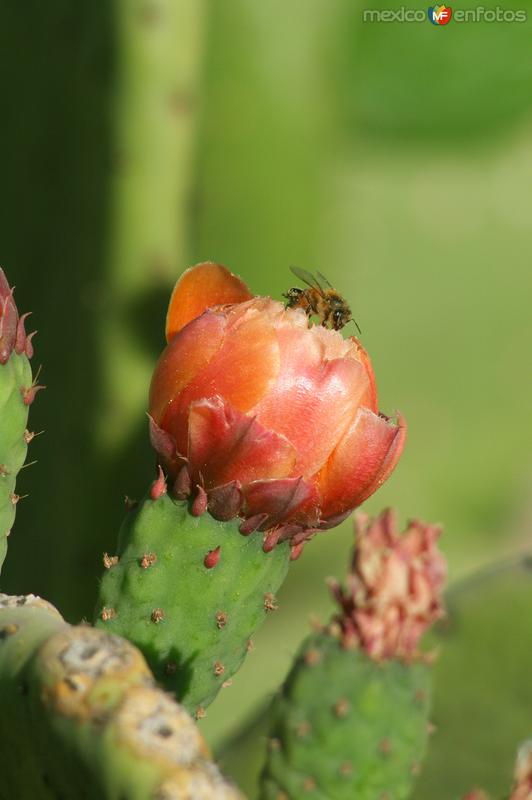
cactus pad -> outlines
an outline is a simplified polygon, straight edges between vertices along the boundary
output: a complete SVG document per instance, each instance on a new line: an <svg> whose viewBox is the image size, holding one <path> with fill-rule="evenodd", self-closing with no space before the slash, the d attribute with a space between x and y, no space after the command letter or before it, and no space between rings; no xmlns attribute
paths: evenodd
<svg viewBox="0 0 532 800"><path fill-rule="evenodd" d="M108 568L101 583L96 624L107 631L125 636L140 648L158 680L167 688L172 690L187 709L199 716L245 659L252 635L268 613L276 609L275 595L286 575L290 554L288 543L283 543L270 552L263 552L263 536L257 533L246 537L239 533L237 520L224 523L217 521L207 513L195 517L185 502L174 501L166 492L159 493L155 485L150 494L127 515L120 533L117 557L107 557L104 562Z"/></svg>
<svg viewBox="0 0 532 800"><path fill-rule="evenodd" d="M298 800L302 798L321 800L400 800L408 796L426 747L430 690L430 669L422 662L407 664L394 659L377 663L362 650L346 650L336 637L325 631L311 636L305 642L280 694L274 701L271 712L270 747L266 766L262 778L261 800Z"/></svg>
<svg viewBox="0 0 532 800"><path fill-rule="evenodd" d="M84 626L73 627L66 624L54 608L37 598L0 596L0 728L0 800L52 800L56 798L76 798L84 800L242 800L240 794L225 781L210 758L203 740L189 715L169 697L154 687L154 680L140 652L121 638Z"/></svg>

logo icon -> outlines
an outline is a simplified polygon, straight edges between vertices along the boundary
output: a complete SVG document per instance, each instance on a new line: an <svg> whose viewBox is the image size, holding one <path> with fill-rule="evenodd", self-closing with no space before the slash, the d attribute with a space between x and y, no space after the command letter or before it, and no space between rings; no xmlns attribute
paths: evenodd
<svg viewBox="0 0 532 800"><path fill-rule="evenodd" d="M450 22L452 15L452 8L443 4L441 5L437 5L428 8L428 20L434 25L445 25Z"/></svg>

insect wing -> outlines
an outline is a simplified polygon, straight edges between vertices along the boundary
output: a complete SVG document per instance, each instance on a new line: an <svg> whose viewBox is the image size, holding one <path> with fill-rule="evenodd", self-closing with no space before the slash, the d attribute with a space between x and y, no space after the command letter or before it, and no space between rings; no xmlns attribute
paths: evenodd
<svg viewBox="0 0 532 800"><path fill-rule="evenodd" d="M290 269L296 277L297 277L309 286L317 291L323 295L324 291L315 277L308 271L303 269L296 266L290 266Z"/></svg>
<svg viewBox="0 0 532 800"><path fill-rule="evenodd" d="M321 283L327 287L332 289L333 287L329 280L320 272L318 270L316 273L317 277Z"/></svg>

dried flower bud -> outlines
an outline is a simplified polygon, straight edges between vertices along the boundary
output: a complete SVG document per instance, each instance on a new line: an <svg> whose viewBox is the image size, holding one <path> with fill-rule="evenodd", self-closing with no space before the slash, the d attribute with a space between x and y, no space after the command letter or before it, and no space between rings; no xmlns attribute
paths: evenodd
<svg viewBox="0 0 532 800"><path fill-rule="evenodd" d="M342 611L337 620L341 627L344 646L352 648L362 648L375 660L394 658L409 660L418 656L418 643L425 630L435 621L443 616L441 593L446 575L445 561L436 544L441 531L438 527L418 521L412 521L402 535L398 533L396 515L389 509L373 520L359 519L352 567L345 589L335 582L331 584L332 592Z"/></svg>

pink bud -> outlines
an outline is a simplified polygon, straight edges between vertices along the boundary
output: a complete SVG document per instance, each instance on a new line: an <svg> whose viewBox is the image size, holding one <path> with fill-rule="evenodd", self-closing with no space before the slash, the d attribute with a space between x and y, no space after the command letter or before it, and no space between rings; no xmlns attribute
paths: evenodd
<svg viewBox="0 0 532 800"><path fill-rule="evenodd" d="M153 482L150 491L150 495L151 499L155 501L165 494L167 490L165 477L162 469L159 465L158 471L158 475L157 479Z"/></svg>
<svg viewBox="0 0 532 800"><path fill-rule="evenodd" d="M215 567L219 562L221 554L221 547L219 546L212 550L207 553L204 559L204 565L207 569L211 569Z"/></svg>

